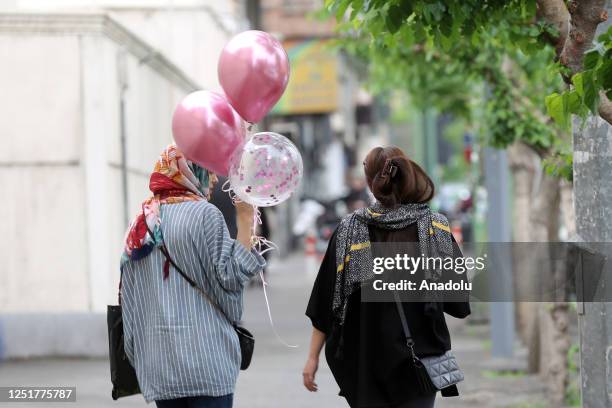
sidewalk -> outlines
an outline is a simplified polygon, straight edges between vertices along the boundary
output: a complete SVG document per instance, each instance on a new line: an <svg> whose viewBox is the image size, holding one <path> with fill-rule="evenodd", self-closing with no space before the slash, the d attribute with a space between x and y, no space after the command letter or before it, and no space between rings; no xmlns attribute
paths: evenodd
<svg viewBox="0 0 612 408"><path fill-rule="evenodd" d="M293 256L285 260L271 262L268 275L268 293L276 329L285 342L300 346L290 349L276 339L270 327L262 289L255 287L249 288L245 296L244 325L255 334L256 348L251 367L240 374L234 403L235 408L312 408L333 408L348 407L342 398L337 396L338 389L326 363L322 357L317 380L320 391L311 394L302 387L301 372L308 350L308 345L311 327L304 313L314 275L313 264L309 275L305 270L307 263L303 256ZM487 369L492 364L488 351L488 328L449 318L448 322L453 338L453 348L466 375L466 381L460 384L460 398L439 398L435 407L445 408L480 407L544 408L542 386L537 377L524 375L498 375ZM142 407L146 406L141 396L131 397L115 402L111 401L108 361L95 359L51 359L7 362L0 366L0 386L19 385L57 385L77 387L77 404L53 404L53 407ZM19 407L29 407L41 408L40 404L19 403Z"/></svg>
<svg viewBox="0 0 612 408"><path fill-rule="evenodd" d="M252 367L240 375L235 407L240 408L289 407L302 408L311 407L332 408L348 406L343 399L337 396L338 388L322 355L317 381L319 388L317 393L308 393L301 384L301 373L308 351L308 344L311 327L304 313L315 271L300 272L306 263L303 256L294 256L280 262L273 262L269 269L269 296L276 329L287 343L300 345L296 350L288 348L275 339L268 322L262 291L254 288L248 291L246 296L245 325L254 331L257 341L257 348ZM537 376L513 373L498 374L490 368L495 365L490 356L488 326L468 324L468 319L462 320L446 317L452 337L453 349L466 375L466 381L459 385L461 397L457 398L438 398L436 406L441 408L486 407L523 408L542 408L544 399L542 384ZM524 366L518 360L513 366ZM524 353L517 353L525 360Z"/></svg>

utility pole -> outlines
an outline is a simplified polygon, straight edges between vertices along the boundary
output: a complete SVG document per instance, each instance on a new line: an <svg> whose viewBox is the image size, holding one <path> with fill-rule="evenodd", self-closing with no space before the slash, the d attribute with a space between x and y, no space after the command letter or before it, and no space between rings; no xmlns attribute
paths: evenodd
<svg viewBox="0 0 612 408"><path fill-rule="evenodd" d="M579 239L588 246L592 243L612 242L612 158L612 127L601 118L593 116L588 119L583 129L579 118L574 129L574 203L576 215L576 228ZM581 374L583 407L588 408L612 407L612 302L585 302L579 307ZM612 272L608 260L601 276L598 288L599 292L598 300L609 300L612 289ZM587 274L594 271L584 270L583 273Z"/></svg>
<svg viewBox="0 0 612 408"><path fill-rule="evenodd" d="M514 307L511 301L513 294L513 284L510 243L512 234L511 227L509 188L509 171L506 151L487 147L483 151L483 156L485 179L485 184L487 191L487 224L489 261L496 262L487 266L489 270L490 306L490 328L493 358L508 359L513 356L514 332Z"/></svg>
<svg viewBox="0 0 612 408"><path fill-rule="evenodd" d="M612 126L598 116L590 116L583 125L580 119L574 120L573 149L574 203L578 238L586 244L593 243L612 242ZM583 408L612 408L612 302L586 302L579 306L581 377ZM609 259L604 267L598 287L600 300L610 300L612 289L612 267ZM609 28L610 20L599 25L595 38ZM606 7L608 14L612 16L612 0L607 0Z"/></svg>

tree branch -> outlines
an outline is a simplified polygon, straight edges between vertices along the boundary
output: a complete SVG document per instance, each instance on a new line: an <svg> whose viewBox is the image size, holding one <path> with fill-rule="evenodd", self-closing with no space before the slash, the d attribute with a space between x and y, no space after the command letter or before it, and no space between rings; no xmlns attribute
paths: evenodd
<svg viewBox="0 0 612 408"><path fill-rule="evenodd" d="M561 54L569 32L569 21L570 17L569 12L563 0L537 0L537 8L536 17L538 20L542 20L556 28L558 31L558 36L548 36L549 43L555 47L557 57Z"/></svg>
<svg viewBox="0 0 612 408"><path fill-rule="evenodd" d="M568 10L571 17L569 33L560 55L560 62L570 69L572 75L582 70L583 64L583 56L586 51L592 48L594 36L598 25L607 20L607 13L604 7L607 0L573 0L568 3Z"/></svg>
<svg viewBox="0 0 612 408"><path fill-rule="evenodd" d="M592 48L595 34L598 25L607 20L608 16L605 6L606 0L571 0L566 7L563 0L537 0L537 17L556 27L559 31L559 36L555 39L551 39L551 44L555 46L560 62L570 70L570 74L564 77L565 81L570 85L572 76L583 69L583 56L585 52ZM612 125L612 102L607 97L604 92L600 92L599 115Z"/></svg>
<svg viewBox="0 0 612 408"><path fill-rule="evenodd" d="M603 91L599 91L600 100L599 109L598 109L600 116L610 124L612 125L612 102L606 95Z"/></svg>

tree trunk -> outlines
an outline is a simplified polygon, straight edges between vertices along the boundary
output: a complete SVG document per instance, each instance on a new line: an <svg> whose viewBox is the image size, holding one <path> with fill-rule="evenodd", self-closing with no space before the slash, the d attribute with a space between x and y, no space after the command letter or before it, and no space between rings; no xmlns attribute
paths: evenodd
<svg viewBox="0 0 612 408"><path fill-rule="evenodd" d="M522 143L516 142L508 148L508 155L513 184L513 242L531 242L531 221L526 214L530 214L533 201L533 188L539 166L538 156L529 147ZM535 304L531 302L515 302L515 310L518 333L524 344L530 344L531 332L536 314ZM515 294L518 299L524 298L523 294L531 287L532 276L529 276L528 268L524 266L527 260L520 252L515 250L513 255L514 285Z"/></svg>
<svg viewBox="0 0 612 408"><path fill-rule="evenodd" d="M548 399L551 405L555 407L559 407L563 406L567 387L569 383L569 373L567 365L567 354L571 345L569 334L569 307L567 302L540 302L538 308L540 333L541 353L541 374L546 385Z"/></svg>
<svg viewBox="0 0 612 408"><path fill-rule="evenodd" d="M549 401L554 406L562 406L564 400L569 377L567 365L567 355L570 345L568 329L569 322L568 307L563 301L564 297L561 293L557 302L537 303L537 326L538 330L534 330L533 336L539 333L539 338L533 340L538 345L539 353L539 371L542 375L547 387ZM561 212L561 181L547 175L543 175L537 197L535 201L532 215L533 241L538 242L557 242ZM550 265L550 267L542 269L539 281L548 287L543 288L545 293L550 293L555 287L559 287L559 282L565 282L566 272L562 266ZM532 355L532 364L535 359Z"/></svg>
<svg viewBox="0 0 612 408"><path fill-rule="evenodd" d="M542 366L542 373L546 382L549 400L553 406L563 406L570 378L568 367L567 355L571 346L571 339L569 331L571 311L567 302L568 291L560 292L558 288L566 287L569 274L566 262L553 266L553 279L550 283L556 287L557 298L555 302L542 304L540 321L542 325L542 333L547 333L541 338L548 343L542 350L546 355L546 364ZM565 180L560 180L560 206L562 223L565 228L565 240L572 240L575 236L575 221L573 203L573 188L572 183Z"/></svg>
<svg viewBox="0 0 612 408"><path fill-rule="evenodd" d="M559 180L542 173L534 200L530 218L531 224L531 241L543 243L558 240L560 195ZM550 347L553 331L549 330L550 324L541 310L544 304L540 302L533 304L534 308L533 317L528 328L530 337L528 360L528 368L530 372L547 373L550 360ZM534 285L552 280L552 276L531 277L531 284Z"/></svg>

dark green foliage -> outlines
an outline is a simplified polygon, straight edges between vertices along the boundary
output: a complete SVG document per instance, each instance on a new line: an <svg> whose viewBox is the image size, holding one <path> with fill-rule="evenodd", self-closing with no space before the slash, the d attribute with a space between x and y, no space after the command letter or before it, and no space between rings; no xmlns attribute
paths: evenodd
<svg viewBox="0 0 612 408"><path fill-rule="evenodd" d="M588 58L588 64L593 73L582 72L582 88L567 91L559 74L563 69L555 60L555 52L546 40L557 33L555 29L536 20L536 2L532 0L473 0L451 1L425 0L364 0L327 0L326 9L338 18L340 31L346 34L340 43L348 52L362 58L368 64L372 90L381 94L403 90L409 93L413 102L420 108L433 107L465 118L479 128L487 143L497 147L505 147L518 140L527 144L542 156L556 155L561 151L563 143L559 135L569 127L570 115L596 109L599 88L608 89L611 67L602 61L608 48L604 47ZM557 124L547 119L547 110ZM554 174L564 175L566 171L561 169Z"/></svg>

